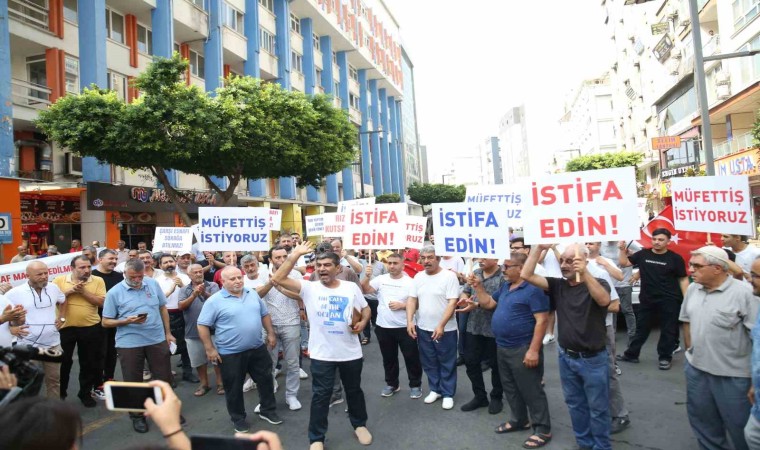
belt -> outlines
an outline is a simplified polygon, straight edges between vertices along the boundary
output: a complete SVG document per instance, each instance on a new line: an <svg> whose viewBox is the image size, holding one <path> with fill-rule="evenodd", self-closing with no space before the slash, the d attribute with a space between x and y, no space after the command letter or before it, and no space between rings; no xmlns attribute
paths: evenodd
<svg viewBox="0 0 760 450"><path fill-rule="evenodd" d="M170 313L179 313L183 311L179 309L178 309L168 309L167 311Z"/></svg>
<svg viewBox="0 0 760 450"><path fill-rule="evenodd" d="M573 359L587 358L591 358L596 356L600 354L603 350L591 351L576 351L568 349L563 349L567 356Z"/></svg>

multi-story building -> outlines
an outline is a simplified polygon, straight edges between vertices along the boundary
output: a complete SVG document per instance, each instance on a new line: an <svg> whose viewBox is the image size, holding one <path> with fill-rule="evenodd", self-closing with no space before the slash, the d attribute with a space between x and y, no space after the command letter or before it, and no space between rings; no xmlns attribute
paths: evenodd
<svg viewBox="0 0 760 450"><path fill-rule="evenodd" d="M526 118L524 105L520 105L512 108L501 118L499 125L498 138L501 151L501 160L503 171L503 183L508 184L515 183L518 179L530 176L530 165L528 148Z"/></svg>
<svg viewBox="0 0 760 450"><path fill-rule="evenodd" d="M408 54L407 50L402 44L401 51L401 67L403 79L405 82L403 86L403 101L401 105L401 119L403 131L403 137L402 141L403 149L402 153L403 157L404 185L403 183L402 192L406 191L403 187L408 186L415 182L422 183L422 170L417 122L416 99L414 88L414 67L411 59Z"/></svg>
<svg viewBox="0 0 760 450"><path fill-rule="evenodd" d="M421 183L430 183L429 176L429 170L427 154L427 145L419 145L420 153L421 178Z"/></svg>
<svg viewBox="0 0 760 450"><path fill-rule="evenodd" d="M499 184L503 184L503 170L499 145L499 141L497 137L490 137L480 142L477 152L480 158L480 184L488 185Z"/></svg>
<svg viewBox="0 0 760 450"><path fill-rule="evenodd" d="M612 94L609 77L605 73L602 77L581 82L578 88L574 89L568 97L565 106L565 113L560 121L562 132L562 148L558 151L566 151L577 150L578 155L596 154L611 152L617 150L617 145L613 120L613 111Z"/></svg>
<svg viewBox="0 0 760 450"><path fill-rule="evenodd" d="M364 192L370 195L405 192L403 166L412 164L403 146L405 126L416 131L415 117L401 112L405 89L414 90L404 76L398 24L382 0L10 0L0 2L0 65L0 113L4 118L0 136L0 176L20 185L21 197L1 199L0 210L21 218L14 229L14 243L18 243L22 226L28 243L54 243L67 250L71 238L82 238L112 245L121 237L133 247L138 240L151 240L155 225L174 225L179 220L150 173L102 165L90 157L82 159L49 142L35 128L33 121L39 111L68 93L77 93L90 84L111 88L127 103L137 96L130 83L156 56L169 57L176 51L191 62L185 80L211 92L230 74L253 76L308 94L324 93L334 96L335 105L345 109L358 130L361 162L328 177L321 188L297 189L294 178L242 181L236 190L238 204L282 209L283 229L302 230L302 215L330 210L338 201L352 199ZM199 176L169 171L172 185L184 191L209 192L207 183ZM198 203L187 206L191 215L214 196L197 194Z"/></svg>

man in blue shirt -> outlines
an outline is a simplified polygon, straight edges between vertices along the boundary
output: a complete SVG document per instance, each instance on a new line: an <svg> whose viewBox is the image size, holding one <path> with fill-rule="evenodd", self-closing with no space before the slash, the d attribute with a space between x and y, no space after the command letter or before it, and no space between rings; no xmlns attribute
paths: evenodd
<svg viewBox="0 0 760 450"><path fill-rule="evenodd" d="M514 418L498 426L494 432L501 434L533 429L533 433L524 443L525 448L544 447L552 438L547 397L541 384L544 367L542 341L546 331L550 306L549 299L543 291L520 278L520 272L528 256L522 253L512 253L503 266L505 282L492 296L486 290L483 283L477 276L471 275L467 281L474 290L477 303L468 300L460 301L463 310L468 311L476 309L494 310L491 326L496 341L498 369L501 377L502 386Z"/></svg>
<svg viewBox="0 0 760 450"><path fill-rule="evenodd" d="M103 308L102 327L107 328L116 328L115 346L120 360L124 381L133 382L142 382L144 362L147 358L154 379L171 382L171 372L169 342L174 342L175 338L171 335L165 296L157 282L145 276L145 265L140 259L128 260L124 271L124 280L107 292ZM131 414L134 430L140 433L148 433L148 424L143 414Z"/></svg>
<svg viewBox="0 0 760 450"><path fill-rule="evenodd" d="M247 423L242 389L246 374L249 374L258 387L260 402L259 417L273 424L283 423L275 411L274 382L272 371L272 362L268 349L274 348L276 341L271 319L265 303L255 290L244 287L243 273L235 266L228 266L221 270L222 289L207 300L204 304L197 322L199 336L205 348L208 361L220 365L227 407L236 432L248 432L251 426ZM267 331L266 346L262 335L262 326ZM215 341L211 340L210 328L215 328Z"/></svg>

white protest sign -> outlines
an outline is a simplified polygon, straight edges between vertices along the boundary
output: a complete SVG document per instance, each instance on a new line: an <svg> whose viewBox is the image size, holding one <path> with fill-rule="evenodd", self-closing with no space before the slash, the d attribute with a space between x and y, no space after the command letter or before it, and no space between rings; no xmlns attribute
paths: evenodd
<svg viewBox="0 0 760 450"><path fill-rule="evenodd" d="M524 188L514 184L506 185L483 185L467 186L465 202L470 203L497 204L507 209L507 216L509 220L509 225L514 226L519 226L523 224L523 212Z"/></svg>
<svg viewBox="0 0 760 450"><path fill-rule="evenodd" d="M344 213L324 213L323 215L324 232L323 236L328 237L333 237L338 238L342 237L345 230L345 225L344 225L346 214Z"/></svg>
<svg viewBox="0 0 760 450"><path fill-rule="evenodd" d="M509 244L509 234L507 230L508 217L506 209L498 204L462 203L432 204L432 216L435 239L436 256L449 256L495 258L499 259L508 257L510 253Z"/></svg>
<svg viewBox="0 0 760 450"><path fill-rule="evenodd" d="M4 265L0 265L0 283L9 283L14 287L23 284L27 282L26 268L30 262L43 262L48 268L48 280L52 281L56 276L69 274L72 271L71 262L73 258L82 254L82 252L76 252L74 253L68 253L9 264Z"/></svg>
<svg viewBox="0 0 760 450"><path fill-rule="evenodd" d="M640 237L639 223L637 209L637 197L635 169L630 167L574 172L543 176L534 179L530 186L526 186L524 219L525 240L526 244L571 242L634 240Z"/></svg>
<svg viewBox="0 0 760 450"><path fill-rule="evenodd" d="M363 198L338 202L338 206L337 213L347 213L350 208L357 206L366 206L375 204L375 197L370 197L366 198Z"/></svg>
<svg viewBox="0 0 760 450"><path fill-rule="evenodd" d="M406 203L387 203L387 204L356 206L351 207L346 215L345 228L343 239L343 247L349 249L386 249L403 247L405 240L405 235L407 208Z"/></svg>
<svg viewBox="0 0 760 450"><path fill-rule="evenodd" d="M198 238L199 250L204 251L250 251L269 250L270 246L269 237L269 223L270 208L200 207L198 212L199 218Z"/></svg>
<svg viewBox="0 0 760 450"><path fill-rule="evenodd" d="M412 216L407 216L406 220L405 237L405 241L404 248L408 248L421 249L424 245L425 230L426 232L428 217Z"/></svg>
<svg viewBox="0 0 760 450"><path fill-rule="evenodd" d="M193 233L191 228L187 227L156 227L152 252L169 252L190 251L192 246Z"/></svg>
<svg viewBox="0 0 760 450"><path fill-rule="evenodd" d="M310 237L313 236L320 236L324 234L324 216L321 214L317 215L307 216L305 217L306 227L306 236Z"/></svg>
<svg viewBox="0 0 760 450"><path fill-rule="evenodd" d="M281 227L282 219L282 210L276 209L270 209L269 222L270 230L275 231L280 231Z"/></svg>
<svg viewBox="0 0 760 450"><path fill-rule="evenodd" d="M671 179L672 205L673 210L674 226L676 230L710 232L741 235L754 235L752 212L750 204L751 195L747 175L728 175L724 176L680 177Z"/></svg>

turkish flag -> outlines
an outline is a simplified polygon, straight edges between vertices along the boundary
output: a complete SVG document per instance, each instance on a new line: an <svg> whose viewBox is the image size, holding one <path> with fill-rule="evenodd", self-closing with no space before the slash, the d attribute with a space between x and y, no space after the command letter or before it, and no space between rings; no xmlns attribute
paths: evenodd
<svg viewBox="0 0 760 450"><path fill-rule="evenodd" d="M658 215L644 226L641 230L641 237L637 242L646 248L651 248L651 243L652 233L655 229L664 228L671 232L671 242L668 247L668 249L677 253L681 256L687 264L691 257L691 252L706 245L706 243L712 241L716 246L721 247L723 246L721 235L717 233L712 233L677 230L674 225L672 207L667 205Z"/></svg>

